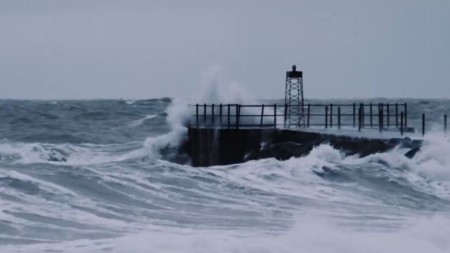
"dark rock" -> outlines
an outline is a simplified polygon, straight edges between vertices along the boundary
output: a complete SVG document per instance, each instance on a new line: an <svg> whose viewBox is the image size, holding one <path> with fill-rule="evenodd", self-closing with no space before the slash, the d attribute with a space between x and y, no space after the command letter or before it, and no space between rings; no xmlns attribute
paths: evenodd
<svg viewBox="0 0 450 253"><path fill-rule="evenodd" d="M412 158L416 155L419 150L420 152L420 147L416 147L412 149L403 155L407 156L406 157L411 159Z"/></svg>

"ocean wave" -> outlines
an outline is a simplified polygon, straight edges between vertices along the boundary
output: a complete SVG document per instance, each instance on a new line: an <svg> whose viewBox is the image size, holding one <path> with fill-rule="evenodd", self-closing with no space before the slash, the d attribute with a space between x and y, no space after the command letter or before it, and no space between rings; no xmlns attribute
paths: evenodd
<svg viewBox="0 0 450 253"><path fill-rule="evenodd" d="M317 146L306 156L281 161L271 158L251 161L240 164L199 168L190 166L187 157L180 157L179 144L186 136L186 104L173 100L168 108L168 99L138 101L59 101L55 104L50 102L3 102L43 111L55 110L56 119L26 115L31 111L0 108L0 116L16 117L18 123L12 129L11 118L0 123L1 140L0 145L0 252L7 252L295 252L447 252L450 248L446 238L449 232L450 184L449 160L450 142L446 135L428 133L421 148L412 159L404 157L405 150L400 147L390 151L361 157L357 155L348 156L328 145ZM420 106L445 108L432 103L424 104L415 101L410 109L414 111ZM86 112L88 116L73 120ZM73 135L63 137L61 133Z"/></svg>

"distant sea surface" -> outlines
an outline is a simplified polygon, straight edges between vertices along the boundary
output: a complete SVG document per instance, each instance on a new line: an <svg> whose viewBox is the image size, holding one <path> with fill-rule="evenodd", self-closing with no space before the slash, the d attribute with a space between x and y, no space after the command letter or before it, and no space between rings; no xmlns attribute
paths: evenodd
<svg viewBox="0 0 450 253"><path fill-rule="evenodd" d="M413 159L404 157L404 150L398 149L362 158L355 156L346 157L339 151L327 145L318 146L308 156L282 161L267 159L227 166L204 168L191 167L185 157L181 159L176 149L183 132L174 122L178 116L173 114L174 100L167 98L143 100L35 101L23 100L0 100L0 252L188 252L264 252L268 253L293 252L397 252L450 252L450 141L442 131L443 115L450 111L450 100L397 99L363 100L357 102L409 103L410 126L420 128L421 113L426 113L428 130L423 148ZM354 100L315 100L311 103L350 103Z"/></svg>

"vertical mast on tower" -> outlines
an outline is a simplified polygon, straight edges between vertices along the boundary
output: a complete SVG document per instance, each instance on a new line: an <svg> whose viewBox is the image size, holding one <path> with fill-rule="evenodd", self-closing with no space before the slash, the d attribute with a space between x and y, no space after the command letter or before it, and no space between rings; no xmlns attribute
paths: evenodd
<svg viewBox="0 0 450 253"><path fill-rule="evenodd" d="M285 104L287 105L286 120L285 118L287 128L292 126L297 127L304 127L305 125L304 105L303 84L303 78L302 71L297 71L295 65L292 66L292 71L287 71L286 74Z"/></svg>

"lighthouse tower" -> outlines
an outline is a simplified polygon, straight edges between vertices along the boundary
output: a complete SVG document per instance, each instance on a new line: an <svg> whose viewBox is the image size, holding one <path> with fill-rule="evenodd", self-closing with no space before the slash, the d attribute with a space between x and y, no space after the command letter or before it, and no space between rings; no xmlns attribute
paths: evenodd
<svg viewBox="0 0 450 253"><path fill-rule="evenodd" d="M294 127L304 127L305 125L304 95L303 90L303 75L302 71L297 71L294 64L291 71L287 71L286 74L285 102L287 106L286 116L285 120L287 128Z"/></svg>

